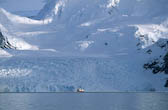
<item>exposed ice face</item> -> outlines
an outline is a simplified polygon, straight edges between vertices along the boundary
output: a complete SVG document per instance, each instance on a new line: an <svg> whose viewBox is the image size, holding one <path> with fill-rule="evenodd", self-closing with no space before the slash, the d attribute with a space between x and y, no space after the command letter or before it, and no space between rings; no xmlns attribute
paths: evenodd
<svg viewBox="0 0 168 110"><path fill-rule="evenodd" d="M0 60L0 65L1 63L0 70L0 92L75 92L79 88L84 88L88 92L93 92L128 91L148 91L153 87L160 90L166 90L161 86L162 81L157 79L162 77L156 77L153 75L145 75L148 74L146 71L142 72L138 72L139 69L137 69L135 63L131 62L124 63L124 58L86 58L88 57L76 58L48 58L44 57L44 58L38 57L40 58L14 58L14 57L7 60ZM130 65L133 68L129 68ZM6 91L7 88L10 91ZM2 61L4 62L2 66Z"/></svg>

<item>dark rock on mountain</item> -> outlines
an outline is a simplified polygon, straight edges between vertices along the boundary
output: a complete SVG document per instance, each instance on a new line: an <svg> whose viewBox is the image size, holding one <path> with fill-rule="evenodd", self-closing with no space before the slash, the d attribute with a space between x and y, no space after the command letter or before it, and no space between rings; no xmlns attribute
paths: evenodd
<svg viewBox="0 0 168 110"><path fill-rule="evenodd" d="M10 44L7 38L3 36L2 32L0 32L0 48L3 49L17 49L15 47Z"/></svg>

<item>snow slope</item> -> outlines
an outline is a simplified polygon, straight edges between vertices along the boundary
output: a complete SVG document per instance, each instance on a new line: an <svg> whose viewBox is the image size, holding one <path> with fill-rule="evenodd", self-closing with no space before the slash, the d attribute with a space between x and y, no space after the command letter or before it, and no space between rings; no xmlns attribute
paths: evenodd
<svg viewBox="0 0 168 110"><path fill-rule="evenodd" d="M23 17L9 13L3 9L0 9L0 27L3 34L9 39L10 43L18 48L18 50L2 50L9 54L14 56L10 58L1 60L2 66L0 66L1 91L20 91L18 92L27 91L31 92L34 91L75 91L77 88L82 87L86 89L86 91L148 91L152 90L163 91L168 91L164 86L167 76L164 74L153 75L151 70L145 70L143 67L144 64L157 58L161 60L160 55L164 56L167 52L167 48L161 49L158 44L167 42L168 24L168 16L166 12L168 8L166 0L84 0L48 0L43 9L39 12L37 16L31 18Z"/></svg>

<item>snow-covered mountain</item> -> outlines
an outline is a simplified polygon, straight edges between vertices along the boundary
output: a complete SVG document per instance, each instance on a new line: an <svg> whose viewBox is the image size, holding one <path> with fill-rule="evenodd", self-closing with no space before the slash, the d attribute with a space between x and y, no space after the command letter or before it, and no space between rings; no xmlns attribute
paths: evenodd
<svg viewBox="0 0 168 110"><path fill-rule="evenodd" d="M168 65L167 61L168 33L168 15L166 11L168 8L168 2L164 0L85 0L49 0L44 7L37 15L30 18L18 16L8 12L4 9L0 9L0 28L3 36L7 37L11 45L15 47L18 50L0 50L2 54L1 56L9 56L11 57L5 60L1 60L2 66L0 66L1 91L21 91L24 87L24 91L73 91L79 87L82 87L89 91L147 91L151 90L166 91L165 84L167 76L164 74L159 74L155 75L152 73L167 73L167 69Z"/></svg>

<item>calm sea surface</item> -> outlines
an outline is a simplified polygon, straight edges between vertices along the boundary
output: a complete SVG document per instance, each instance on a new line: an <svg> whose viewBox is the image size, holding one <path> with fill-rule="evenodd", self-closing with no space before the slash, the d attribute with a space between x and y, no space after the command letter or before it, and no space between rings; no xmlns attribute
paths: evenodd
<svg viewBox="0 0 168 110"><path fill-rule="evenodd" d="M0 110L168 110L168 93L23 93L19 94L15 93L1 93L0 96Z"/></svg>

